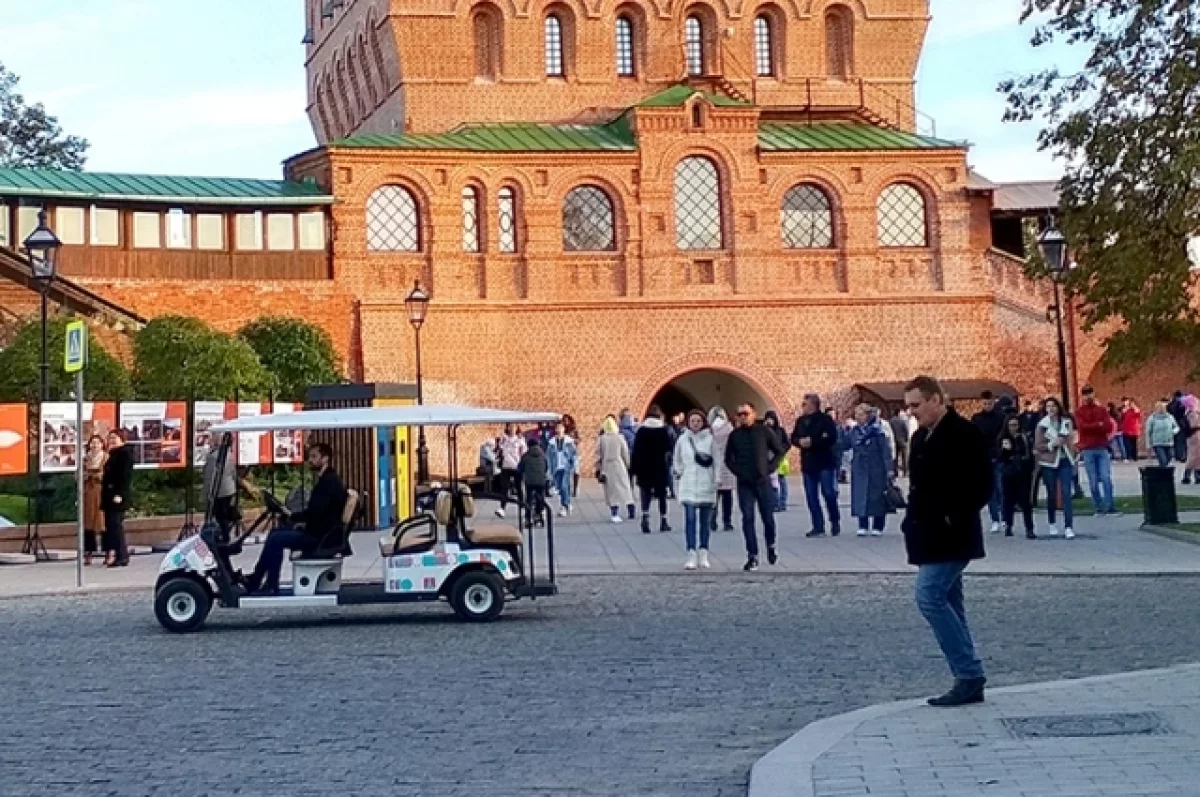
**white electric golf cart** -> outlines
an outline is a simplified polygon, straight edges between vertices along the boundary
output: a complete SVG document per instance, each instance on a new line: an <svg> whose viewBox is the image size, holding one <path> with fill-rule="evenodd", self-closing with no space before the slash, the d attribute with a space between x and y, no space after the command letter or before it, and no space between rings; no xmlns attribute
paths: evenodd
<svg viewBox="0 0 1200 797"><path fill-rule="evenodd" d="M447 600L462 620L477 622L491 621L501 615L506 599L556 595L552 512L545 512L545 578L537 577L534 526L524 511L518 511L516 525L475 523L475 498L467 481L459 476L457 434L463 425L533 424L559 421L560 415L466 407L427 406L331 409L240 418L212 427L223 439L215 452L220 467L237 452L232 443L235 433L412 427L446 427L448 479L418 502L418 512L378 536L378 579L343 581L343 565L352 552L349 542L361 496L350 490L344 510L342 528L312 551L291 554L292 580L275 596L245 596L230 558L242 552L243 543L265 525L285 520L288 511L269 493L263 492L267 510L253 525L237 534L225 535L209 513L200 533L177 544L163 559L156 584L155 613L162 626L173 633L200 630L213 607L269 609L422 602Z"/></svg>

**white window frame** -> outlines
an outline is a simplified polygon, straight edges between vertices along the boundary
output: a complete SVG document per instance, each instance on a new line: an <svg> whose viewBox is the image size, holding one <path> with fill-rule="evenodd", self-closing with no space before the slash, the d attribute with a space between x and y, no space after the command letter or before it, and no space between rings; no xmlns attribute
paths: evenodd
<svg viewBox="0 0 1200 797"><path fill-rule="evenodd" d="M240 213L235 216L235 240L234 244L237 251L262 251L264 247L264 227L263 214L260 210L250 213ZM248 230L243 228L243 224L247 222L251 225ZM244 232L248 232L249 240L245 240Z"/></svg>
<svg viewBox="0 0 1200 797"><path fill-rule="evenodd" d="M117 209L93 205L90 209L90 217L89 244L94 247L115 247L120 246L121 232L121 212ZM104 236L104 232L111 232L112 236Z"/></svg>
<svg viewBox="0 0 1200 797"><path fill-rule="evenodd" d="M298 248L302 251L323 251L327 250L326 231L326 217L323 210L297 214L298 238Z"/></svg>
<svg viewBox="0 0 1200 797"><path fill-rule="evenodd" d="M133 249L162 249L162 214L157 212L135 211L133 215ZM148 238L147 235L153 230L153 235ZM153 227L149 226L152 219Z"/></svg>
<svg viewBox="0 0 1200 797"><path fill-rule="evenodd" d="M174 250L189 250L193 248L192 214L178 208L170 208L165 215L166 227L165 238L166 248Z"/></svg>
<svg viewBox="0 0 1200 797"><path fill-rule="evenodd" d="M64 245L83 245L86 240L86 209L78 206L61 206L55 209L55 234Z"/></svg>
<svg viewBox="0 0 1200 797"><path fill-rule="evenodd" d="M268 213L265 218L266 240L267 250L276 252L287 251L294 251L296 247L295 214L290 213Z"/></svg>
<svg viewBox="0 0 1200 797"><path fill-rule="evenodd" d="M223 214L201 213L196 215L195 222L196 227L195 248L202 251L224 251L226 247L226 218ZM215 244L211 238L214 231L216 235Z"/></svg>
<svg viewBox="0 0 1200 797"><path fill-rule="evenodd" d="M18 215L17 234L15 244L17 248L22 247L24 242L38 225L38 214L42 211L42 206L33 206L23 205L18 208Z"/></svg>
<svg viewBox="0 0 1200 797"><path fill-rule="evenodd" d="M10 225L10 208L8 204L0 201L0 246L4 246L13 248L13 244L9 241Z"/></svg>

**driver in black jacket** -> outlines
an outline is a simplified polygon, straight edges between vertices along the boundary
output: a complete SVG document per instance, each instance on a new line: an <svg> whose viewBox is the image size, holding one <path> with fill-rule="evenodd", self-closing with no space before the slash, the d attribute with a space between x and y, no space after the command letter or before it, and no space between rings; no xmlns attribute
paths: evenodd
<svg viewBox="0 0 1200 797"><path fill-rule="evenodd" d="M255 569L246 582L247 593L279 594L279 580L284 554L287 549L309 551L317 549L330 534L342 531L342 515L346 504L347 492L341 480L331 466L333 451L327 443L316 443L309 448L308 465L317 477L307 507L303 511L292 513L285 510L285 516L292 521L294 527L276 529L269 534ZM294 525L303 523L304 529L297 529Z"/></svg>

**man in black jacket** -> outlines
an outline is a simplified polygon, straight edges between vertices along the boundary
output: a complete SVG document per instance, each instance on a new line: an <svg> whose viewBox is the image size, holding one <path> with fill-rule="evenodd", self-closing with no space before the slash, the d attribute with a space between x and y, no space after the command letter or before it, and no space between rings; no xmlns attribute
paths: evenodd
<svg viewBox="0 0 1200 797"><path fill-rule="evenodd" d="M671 530L667 518L668 457L673 451L668 432L663 420L661 409L656 405L652 405L643 424L636 430L631 458L631 475L635 478L640 491L642 515L642 531L647 534L651 533L649 514L652 499L657 499L660 513L660 531L667 532Z"/></svg>
<svg viewBox="0 0 1200 797"><path fill-rule="evenodd" d="M108 454L102 471L101 504L105 526L105 548L114 554L108 567L123 567L129 565L129 555L124 520L131 501L131 487L134 464L132 452L126 443L124 430L112 430L108 436Z"/></svg>
<svg viewBox="0 0 1200 797"><path fill-rule="evenodd" d="M831 536L840 535L840 512L838 506L838 481L837 476L840 456L837 451L838 431L836 423L826 412L822 411L820 397L816 394L807 394L804 399L802 413L795 423L791 440L791 444L801 449L801 469L805 488L806 500L812 520L812 529L806 536L819 537L825 534L825 521L820 501L823 495L829 516Z"/></svg>
<svg viewBox="0 0 1200 797"><path fill-rule="evenodd" d="M268 594L278 594L280 573L286 549L309 551L317 549L330 534L343 530L342 518L347 498L347 492L341 480L331 466L332 450L327 443L316 443L309 448L308 464L316 477L307 507L303 511L287 514L288 519L294 524L304 524L304 528L279 528L269 534L254 570L246 582L247 593L256 593L261 589Z"/></svg>
<svg viewBox="0 0 1200 797"><path fill-rule="evenodd" d="M1006 413L991 391L986 390L981 393L982 410L974 415L971 420L983 434L993 470L993 487L987 504L991 521L991 533L998 533L1001 528L1001 522L1003 501L1002 490L1002 475L1000 469L998 445L1000 435L1004 428L1006 417Z"/></svg>
<svg viewBox="0 0 1200 797"><path fill-rule="evenodd" d="M985 557L980 512L992 493L993 473L987 444L980 429L947 406L945 394L937 380L921 375L906 385L905 403L920 425L910 444L910 495L903 529L909 563L917 566L916 599L919 609L931 627L956 680L952 690L928 701L933 706L956 706L983 701L985 680L983 666L975 651L965 612L962 575L970 561Z"/></svg>
<svg viewBox="0 0 1200 797"><path fill-rule="evenodd" d="M780 435L757 419L755 406L748 401L739 406L737 414L738 427L730 434L725 453L725 464L737 480L738 496L748 560L743 569L747 571L758 571L758 545L755 524L755 509L762 515L769 563L773 565L778 561L776 549L775 498L770 479L771 474L775 473L788 448Z"/></svg>

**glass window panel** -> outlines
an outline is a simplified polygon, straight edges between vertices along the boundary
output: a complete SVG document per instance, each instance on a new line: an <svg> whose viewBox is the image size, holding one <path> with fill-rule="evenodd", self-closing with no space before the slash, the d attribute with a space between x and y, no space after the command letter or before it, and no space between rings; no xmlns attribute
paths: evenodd
<svg viewBox="0 0 1200 797"><path fill-rule="evenodd" d="M471 186L463 187L461 196L462 204L462 245L465 252L478 253L481 249L481 241L479 221L479 197L477 189Z"/></svg>
<svg viewBox="0 0 1200 797"><path fill-rule="evenodd" d="M596 186L581 186L570 191L564 199L563 210L563 246L565 251L610 251L616 249L614 211L612 202L606 192Z"/></svg>
<svg viewBox="0 0 1200 797"><path fill-rule="evenodd" d="M179 209L170 209L167 215L167 247L173 249L192 249L192 228L191 215Z"/></svg>
<svg viewBox="0 0 1200 797"><path fill-rule="evenodd" d="M259 212L238 214L236 218L236 249L243 251L257 251L263 249L263 214Z"/></svg>
<svg viewBox="0 0 1200 797"><path fill-rule="evenodd" d="M685 21L685 51L688 74L694 76L703 75L705 67L704 60L703 35L703 27L699 17L689 16Z"/></svg>
<svg viewBox="0 0 1200 797"><path fill-rule="evenodd" d="M91 210L91 218L90 243L94 246L118 246L120 242L120 212L114 208L105 208L93 206Z"/></svg>
<svg viewBox="0 0 1200 797"><path fill-rule="evenodd" d="M419 215L416 200L407 188L397 185L386 185L371 193L367 205L367 227L368 249L372 251L420 251Z"/></svg>
<svg viewBox="0 0 1200 797"><path fill-rule="evenodd" d="M677 246L681 249L719 249L723 247L722 217L719 174L715 165L711 160L701 157L688 157L678 163L675 173L675 214Z"/></svg>
<svg viewBox="0 0 1200 797"><path fill-rule="evenodd" d="M21 206L18 210L18 218L17 247L23 245L23 243L38 225L38 215L41 210L41 206Z"/></svg>
<svg viewBox="0 0 1200 797"><path fill-rule="evenodd" d="M633 29L633 24L629 18L622 16L617 19L615 31L616 35L616 67L618 76L635 76L635 63Z"/></svg>
<svg viewBox="0 0 1200 797"><path fill-rule="evenodd" d="M558 16L552 14L546 17L544 24L545 56L545 70L547 76L558 77L564 76L563 40L562 35L562 23Z"/></svg>
<svg viewBox="0 0 1200 797"><path fill-rule="evenodd" d="M299 234L299 249L305 251L324 251L326 247L326 228L325 213L321 211L307 212L298 215Z"/></svg>
<svg viewBox="0 0 1200 797"><path fill-rule="evenodd" d="M161 247L162 243L161 217L159 213L151 212L134 212L133 217L133 244L134 248L152 249Z"/></svg>
<svg viewBox="0 0 1200 797"><path fill-rule="evenodd" d="M55 227L54 232L64 245L82 245L85 241L85 209L81 207L58 207L55 213Z"/></svg>
<svg viewBox="0 0 1200 797"><path fill-rule="evenodd" d="M197 214L196 219L196 243L197 249L206 250L223 250L225 246L224 235L225 216L218 214Z"/></svg>
<svg viewBox="0 0 1200 797"><path fill-rule="evenodd" d="M755 48L756 75L761 76L772 76L774 72L772 41L772 33L770 20L765 16L757 16L754 22Z"/></svg>
<svg viewBox="0 0 1200 797"><path fill-rule="evenodd" d="M925 200L923 194L914 186L902 183L889 186L880 194L877 205L877 216L879 245L883 247L926 247L928 243L927 221Z"/></svg>
<svg viewBox="0 0 1200 797"><path fill-rule="evenodd" d="M813 185L799 185L792 188L785 194L782 209L782 235L784 247L791 249L823 249L832 248L834 243L832 209L828 196L819 188Z"/></svg>
<svg viewBox="0 0 1200 797"><path fill-rule="evenodd" d="M498 236L499 252L512 253L517 251L516 214L515 194L512 188L504 187L498 193Z"/></svg>
<svg viewBox="0 0 1200 797"><path fill-rule="evenodd" d="M293 214L287 213L273 213L267 215L266 223L267 227L267 248L271 251L291 251L295 249L295 222Z"/></svg>
<svg viewBox="0 0 1200 797"><path fill-rule="evenodd" d="M9 234L10 216L10 207L3 203L0 203L0 246L12 247Z"/></svg>

